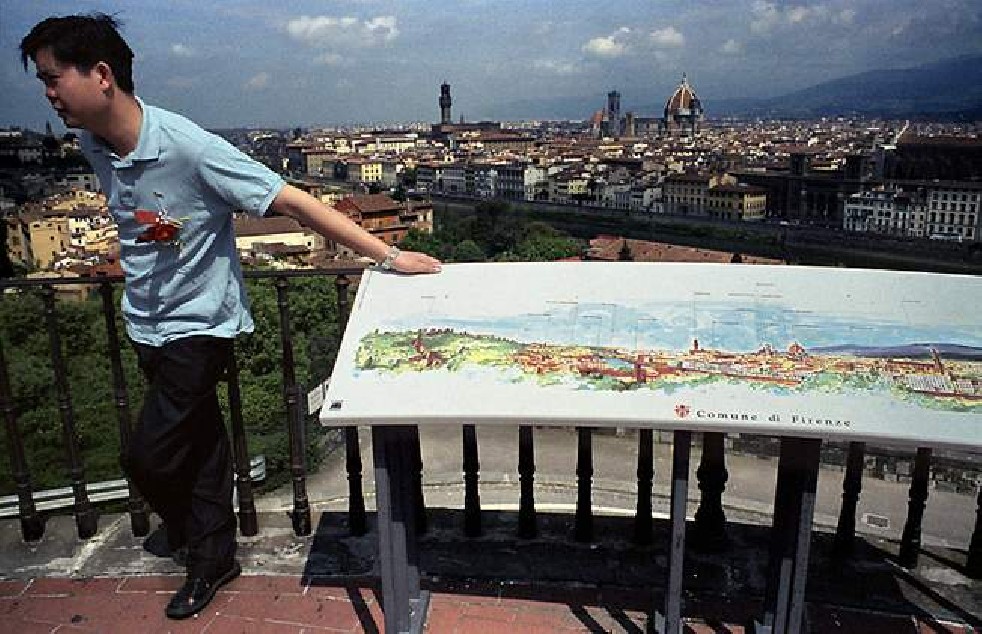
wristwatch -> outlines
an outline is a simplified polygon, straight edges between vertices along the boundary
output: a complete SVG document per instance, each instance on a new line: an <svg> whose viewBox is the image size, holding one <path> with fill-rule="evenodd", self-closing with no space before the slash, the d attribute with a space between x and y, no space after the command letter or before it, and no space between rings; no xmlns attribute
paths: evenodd
<svg viewBox="0 0 982 634"><path fill-rule="evenodd" d="M395 268L394 264L401 252L399 248L392 244L387 251L383 260L378 265L384 270L392 270Z"/></svg>

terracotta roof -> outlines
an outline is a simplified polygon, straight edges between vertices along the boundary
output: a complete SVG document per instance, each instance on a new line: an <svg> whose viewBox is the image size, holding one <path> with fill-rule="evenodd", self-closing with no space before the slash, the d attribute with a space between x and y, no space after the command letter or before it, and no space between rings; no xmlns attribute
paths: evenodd
<svg viewBox="0 0 982 634"><path fill-rule="evenodd" d="M300 223L292 218L281 216L275 216L266 218L240 217L235 218L234 223L235 236L241 237L288 233L302 233L304 230Z"/></svg>
<svg viewBox="0 0 982 634"><path fill-rule="evenodd" d="M730 252L705 249L639 240L626 239L634 262L685 262L730 263L735 254ZM596 260L617 261L625 239L616 236L602 235L591 240L587 259ZM745 264L768 264L773 265L784 264L783 260L740 254L741 262Z"/></svg>
<svg viewBox="0 0 982 634"><path fill-rule="evenodd" d="M347 214L356 213L368 213L386 211L398 211L402 209L402 205L385 194L372 194L370 195L352 195L341 200L334 206L337 210Z"/></svg>
<svg viewBox="0 0 982 634"><path fill-rule="evenodd" d="M684 74L683 79L666 103L665 108L666 114L670 116L675 114L680 110L697 110L701 109L701 104L699 99L692 88L688 83Z"/></svg>

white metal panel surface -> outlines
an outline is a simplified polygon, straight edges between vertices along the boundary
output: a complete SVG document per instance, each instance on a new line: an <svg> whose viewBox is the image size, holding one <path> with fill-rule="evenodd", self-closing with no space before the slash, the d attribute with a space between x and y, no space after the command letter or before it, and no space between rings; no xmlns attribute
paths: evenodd
<svg viewBox="0 0 982 634"><path fill-rule="evenodd" d="M630 426L898 442L970 448L982 446L982 279L971 276L809 267L654 263L447 264L441 274L409 277L370 269L361 282L320 416L324 425L506 422L560 425Z"/></svg>

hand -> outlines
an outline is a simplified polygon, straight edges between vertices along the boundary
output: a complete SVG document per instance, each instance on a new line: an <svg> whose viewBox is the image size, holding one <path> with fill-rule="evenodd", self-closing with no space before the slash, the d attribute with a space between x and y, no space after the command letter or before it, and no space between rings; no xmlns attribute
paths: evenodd
<svg viewBox="0 0 982 634"><path fill-rule="evenodd" d="M393 269L401 273L411 274L430 273L438 273L441 269L441 262L437 259L423 253L407 251L402 251L393 262Z"/></svg>

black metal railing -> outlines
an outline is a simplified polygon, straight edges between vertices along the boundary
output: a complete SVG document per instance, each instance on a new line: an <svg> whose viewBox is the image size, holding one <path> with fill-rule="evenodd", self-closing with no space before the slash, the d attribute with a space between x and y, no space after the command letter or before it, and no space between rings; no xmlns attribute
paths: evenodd
<svg viewBox="0 0 982 634"><path fill-rule="evenodd" d="M89 499L68 373L59 327L56 300L57 288L83 286L98 289L106 330L108 356L112 379L112 392L117 415L120 450L127 445L133 424L128 387L123 366L114 291L123 281L122 277L102 276L70 278L17 279L0 281L0 292L39 292L44 314L38 316L48 333L50 359L71 489L78 536L83 540L92 537L97 529L97 510ZM305 417L300 386L297 382L290 319L290 279L316 277L333 277L337 296L338 329L343 331L350 309L350 280L361 275L362 267L354 266L330 270L246 271L248 279L272 280L276 292L281 350L282 392L289 446L290 476L293 486L292 526L299 536L311 533L311 512L306 492ZM3 345L0 339L0 409L3 413L12 480L15 484L22 535L26 541L37 541L44 536L44 522L36 507L30 467L18 421L18 415ZM225 376L228 391L229 417L235 470L240 529L244 536L256 535L259 530L250 470L247 436L243 419L238 362L234 354ZM355 534L364 533L367 527L362 489L359 439L355 428L344 432L349 477L350 527ZM126 503L133 533L141 537L149 532L148 512L138 490L130 484Z"/></svg>
<svg viewBox="0 0 982 634"><path fill-rule="evenodd" d="M120 445L126 445L132 425L130 400L121 355L114 290L122 278L100 277L93 278L10 280L0 281L0 289L39 290L43 307L43 322L48 334L53 375L78 535L85 540L97 532L97 510L88 497L84 465L78 446L76 424L56 309L56 286L87 284L99 288L106 330ZM333 277L337 298L338 329L342 332L350 315L350 282L361 274L360 266L330 270L276 271L248 271L249 279L270 280L275 288L281 349L282 399L288 436L293 502L291 517L296 535L311 533L311 509L306 490L305 415L295 367L290 311L291 279L306 277ZM692 548L716 550L727 548L727 523L723 502L727 480L724 434L703 433L700 463L696 473L701 494L691 537ZM0 409L3 413L12 480L15 484L22 535L28 542L42 538L45 524L37 509L2 341L0 341ZM233 359L227 373L230 429L237 477L240 529L244 535L255 535L259 528L249 469L248 443L243 419L237 360ZM930 469L938 459L929 448L917 449L910 484L908 515L900 545L899 563L908 568L916 565L920 551L921 523L928 498ZM867 446L854 441L840 451L845 457L842 502L835 539L836 550L845 557L852 553ZM593 463L592 427L577 427L575 540L589 542L595 540L592 505ZM637 473L637 503L633 539L642 546L652 541L652 493L655 474L652 430L638 432ZM535 468L533 427L524 425L518 427L519 518L517 536L526 540L538 533L534 494ZM473 538L482 534L478 432L474 425L463 425L464 532ZM362 535L367 531L360 442L357 428L344 429L349 498L348 521L351 534ZM813 490L813 482L786 487L798 474L780 474L775 502L775 529L790 522L808 500L783 500L793 492ZM975 579L982 578L982 492L978 496L975 529L968 542L965 573ZM422 480L423 465L418 432L413 428L416 529L420 535L428 530ZM149 531L148 513L138 491L131 484L127 502L133 534L143 536ZM806 440L786 439L781 452L798 450L810 460L818 460L820 442ZM774 540L775 553L794 550L792 545ZM676 442L688 443L691 433L675 434Z"/></svg>

